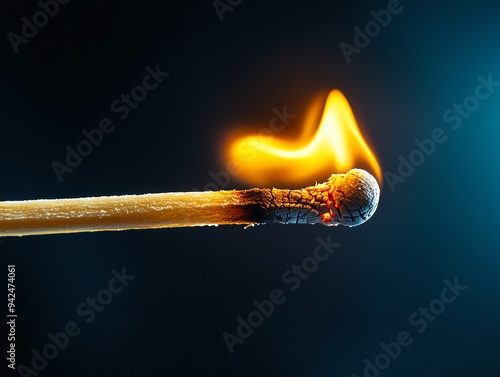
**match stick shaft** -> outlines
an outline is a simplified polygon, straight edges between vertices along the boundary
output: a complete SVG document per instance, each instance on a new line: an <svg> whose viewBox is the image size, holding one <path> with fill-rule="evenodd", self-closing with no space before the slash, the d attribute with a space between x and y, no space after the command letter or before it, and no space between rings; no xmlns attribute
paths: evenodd
<svg viewBox="0 0 500 377"><path fill-rule="evenodd" d="M217 192L191 192L97 197L69 199L15 201L0 202L0 236L14 236L114 230L161 228L208 225L229 224L250 224L249 220L244 219L245 214L244 207L238 200L238 191L219 191Z"/></svg>

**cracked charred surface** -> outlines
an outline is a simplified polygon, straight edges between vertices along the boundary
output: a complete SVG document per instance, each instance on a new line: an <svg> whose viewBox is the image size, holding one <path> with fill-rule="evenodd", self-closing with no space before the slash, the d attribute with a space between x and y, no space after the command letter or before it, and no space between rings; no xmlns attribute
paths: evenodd
<svg viewBox="0 0 500 377"><path fill-rule="evenodd" d="M352 227L362 224L370 218L377 208L380 192L378 184L374 177L362 169L353 169L344 174L335 174L330 177L327 182L297 190L279 189L251 189L242 191L241 196L244 202L253 204L253 217L260 218L258 223L310 224L320 223L329 226L343 225Z"/></svg>

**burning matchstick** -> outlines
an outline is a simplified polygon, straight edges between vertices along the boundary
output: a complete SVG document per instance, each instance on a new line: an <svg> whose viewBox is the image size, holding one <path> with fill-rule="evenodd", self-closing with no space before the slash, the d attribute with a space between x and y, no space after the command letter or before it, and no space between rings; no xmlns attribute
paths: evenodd
<svg viewBox="0 0 500 377"><path fill-rule="evenodd" d="M14 236L140 229L228 225L234 224L253 225L271 223L294 224L315 224L319 223L329 226L343 225L352 227L362 224L370 218L377 208L380 190L375 178L364 170L353 169L344 174L334 174L324 183L298 190L267 188L256 188L244 190L197 192L188 192L96 197L68 199L14 201L0 202L0 236Z"/></svg>
<svg viewBox="0 0 500 377"><path fill-rule="evenodd" d="M138 229L164 228L242 224L247 226L271 223L294 224L323 224L329 226L342 225L351 227L362 224L371 217L377 208L380 192L376 179L364 170L353 169L344 174L334 174L324 183L296 190L291 189L255 188L244 190L170 193L45 200L11 201L0 202L0 236L15 236ZM364 140L347 100L339 90L332 90L328 96L319 126L307 145L303 142L310 137L302 137L295 143L284 143L271 137L246 137L235 140L229 149L232 160L237 162L242 171L240 177L253 182L269 182L276 178L276 171L281 171L281 177L293 181L305 178L334 167L338 171L346 171L361 161L371 167L377 178L381 180L381 170L376 158ZM314 122L306 122L303 135L311 135ZM250 158L247 154L249 150L255 154Z"/></svg>

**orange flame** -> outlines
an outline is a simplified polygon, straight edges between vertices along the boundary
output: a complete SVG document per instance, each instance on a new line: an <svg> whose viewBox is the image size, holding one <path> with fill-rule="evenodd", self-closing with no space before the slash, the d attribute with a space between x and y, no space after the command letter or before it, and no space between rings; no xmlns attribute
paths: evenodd
<svg viewBox="0 0 500 377"><path fill-rule="evenodd" d="M333 173L344 173L355 167L368 169L382 184L382 174L378 161L361 134L350 106L344 95L339 90L334 90L329 93L320 123L315 134L311 137L316 127L314 121L314 109L309 112L301 135L298 140L292 142L277 139L271 136L249 136L237 138L231 142L227 157L240 167L238 178L247 183L260 186L281 185L295 185L299 183L305 183L309 184L316 180L320 181L325 180Z"/></svg>

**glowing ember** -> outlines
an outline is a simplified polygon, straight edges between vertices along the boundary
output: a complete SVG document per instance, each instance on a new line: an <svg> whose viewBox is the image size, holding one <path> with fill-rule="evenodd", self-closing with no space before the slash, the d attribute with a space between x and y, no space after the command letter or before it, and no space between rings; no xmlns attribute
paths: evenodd
<svg viewBox="0 0 500 377"><path fill-rule="evenodd" d="M366 143L359 129L350 106L344 95L339 90L332 90L328 96L320 124L314 135L315 124L309 120L315 118L310 113L302 131L302 135L297 141L286 141L264 136L248 136L231 141L227 158L236 162L242 168L238 178L247 183L261 186L278 185L295 185L301 182L309 182L328 177L332 173L342 173L356 167L363 167L372 172L381 185L382 181L381 169L375 156Z"/></svg>

